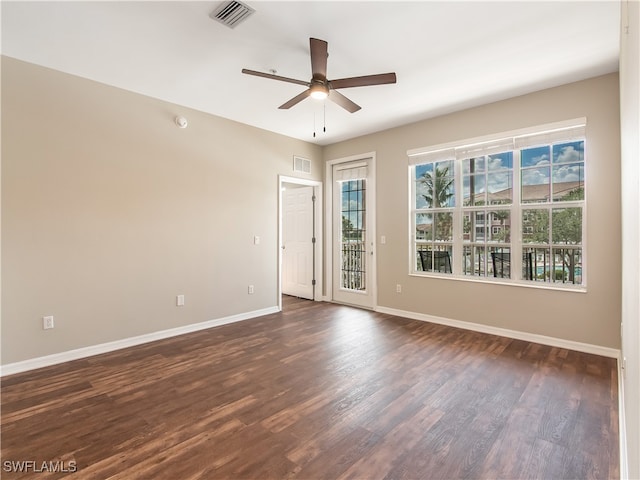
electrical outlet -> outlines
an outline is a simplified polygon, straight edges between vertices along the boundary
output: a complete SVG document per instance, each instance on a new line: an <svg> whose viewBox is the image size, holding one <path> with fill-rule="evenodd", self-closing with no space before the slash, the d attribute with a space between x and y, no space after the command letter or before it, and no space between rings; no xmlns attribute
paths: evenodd
<svg viewBox="0 0 640 480"><path fill-rule="evenodd" d="M254 245L259 245L260 243L260 236L256 236L258 235L254 236Z"/></svg>
<svg viewBox="0 0 640 480"><path fill-rule="evenodd" d="M400 293L402 292L402 288L401 284L397 284L396 287L396 293Z"/></svg>
<svg viewBox="0 0 640 480"><path fill-rule="evenodd" d="M43 319L43 329L53 329L54 327L54 317L52 316L44 316Z"/></svg>
<svg viewBox="0 0 640 480"><path fill-rule="evenodd" d="M249 285L248 288L248 294L254 294L254 285Z"/></svg>
<svg viewBox="0 0 640 480"><path fill-rule="evenodd" d="M185 304L185 295L181 294L176 296L176 305L179 306L184 306Z"/></svg>
<svg viewBox="0 0 640 480"><path fill-rule="evenodd" d="M384 245L385 243L386 245L386 236L382 235L380 238L380 244Z"/></svg>

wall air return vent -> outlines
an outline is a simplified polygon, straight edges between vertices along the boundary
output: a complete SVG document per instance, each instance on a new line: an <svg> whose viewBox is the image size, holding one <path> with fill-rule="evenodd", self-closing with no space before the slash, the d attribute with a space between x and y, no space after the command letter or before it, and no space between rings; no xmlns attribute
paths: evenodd
<svg viewBox="0 0 640 480"><path fill-rule="evenodd" d="M311 173L311 160L298 156L294 156L294 164L293 168L294 172L309 174Z"/></svg>
<svg viewBox="0 0 640 480"><path fill-rule="evenodd" d="M217 7L210 15L211 18L231 28L234 28L245 20L256 11L244 3L234 0L224 2Z"/></svg>

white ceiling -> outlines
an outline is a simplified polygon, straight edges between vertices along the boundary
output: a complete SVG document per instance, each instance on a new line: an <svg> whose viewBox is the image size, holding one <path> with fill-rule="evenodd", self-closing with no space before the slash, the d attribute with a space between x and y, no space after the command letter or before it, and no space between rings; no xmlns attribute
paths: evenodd
<svg viewBox="0 0 640 480"><path fill-rule="evenodd" d="M618 1L507 1L497 2L475 1L373 1L367 2L295 1L275 2L243 0L257 11L233 30L208 17L221 1L177 2L132 2L2 1L2 54L322 145L474 106L614 71L618 68L620 8ZM276 108L304 90L303 86L240 74L242 67L267 72L274 68L278 75L308 81L310 77L309 36L329 41L328 79L395 71L399 83L339 90L363 108L352 115L333 103L307 99L288 111ZM326 134L321 130L326 117Z"/></svg>

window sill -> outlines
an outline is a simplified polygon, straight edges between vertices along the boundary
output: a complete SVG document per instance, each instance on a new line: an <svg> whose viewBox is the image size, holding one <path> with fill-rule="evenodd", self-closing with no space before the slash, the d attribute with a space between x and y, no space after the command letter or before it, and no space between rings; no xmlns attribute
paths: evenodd
<svg viewBox="0 0 640 480"><path fill-rule="evenodd" d="M567 285L563 286L556 284L536 283L525 281L505 281L497 278L487 277L482 278L478 277L462 276L449 274L445 274L416 272L413 272L408 275L414 277L428 278L440 280L458 281L512 287L522 287L527 288L558 291L572 293L587 293L587 289L585 285Z"/></svg>

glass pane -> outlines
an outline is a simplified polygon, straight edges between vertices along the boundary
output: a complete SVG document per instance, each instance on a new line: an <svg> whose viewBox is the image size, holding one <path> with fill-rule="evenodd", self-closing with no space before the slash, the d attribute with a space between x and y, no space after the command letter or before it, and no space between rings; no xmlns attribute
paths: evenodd
<svg viewBox="0 0 640 480"><path fill-rule="evenodd" d="M584 141L577 141L554 145L553 148L553 163L565 163L584 162Z"/></svg>
<svg viewBox="0 0 640 480"><path fill-rule="evenodd" d="M433 165L431 162L430 164L416 165L415 170L416 181L415 188L416 195L415 202L415 206L417 209L430 207L429 206L426 199L427 197L427 188L426 179L432 175L433 169Z"/></svg>
<svg viewBox="0 0 640 480"><path fill-rule="evenodd" d="M549 244L549 211L545 209L529 209L522 211L522 239L523 243Z"/></svg>
<svg viewBox="0 0 640 480"><path fill-rule="evenodd" d="M505 152L502 153L491 155L487 158L487 167L489 172L503 171L512 169L513 165L513 152Z"/></svg>
<svg viewBox="0 0 640 480"><path fill-rule="evenodd" d="M343 241L346 239L348 239L352 232L354 227L353 226L350 220L344 215L342 215L342 237Z"/></svg>
<svg viewBox="0 0 640 480"><path fill-rule="evenodd" d="M360 211L359 211L357 212L356 213L356 219L357 217L356 223L357 221L356 226L357 230L361 233L364 232L365 228L364 221L365 215L364 217L364 212ZM358 240L363 240L362 235L360 235Z"/></svg>
<svg viewBox="0 0 640 480"><path fill-rule="evenodd" d="M584 163L574 163L568 164L554 165L552 169L553 177L553 201L571 201L584 199Z"/></svg>
<svg viewBox="0 0 640 480"><path fill-rule="evenodd" d="M341 192L341 204L342 208L341 219L341 272L340 287L348 289L362 291L366 289L365 281L366 259L367 259L365 237L366 228L365 221L365 213L364 190L366 186L366 180L350 180L342 183Z"/></svg>
<svg viewBox="0 0 640 480"><path fill-rule="evenodd" d="M582 284L582 249L578 248L563 248L557 249L553 248L553 255L554 266L553 273L553 281L557 283L561 283Z"/></svg>
<svg viewBox="0 0 640 480"><path fill-rule="evenodd" d="M349 231L347 235L343 235L343 238L347 238L353 240L358 239L360 228L358 224L358 211L350 211L346 213L347 215Z"/></svg>
<svg viewBox="0 0 640 480"><path fill-rule="evenodd" d="M544 202L548 202L550 198L550 166L540 167L523 169L521 173L521 180L522 190L521 194L523 203Z"/></svg>
<svg viewBox="0 0 640 480"><path fill-rule="evenodd" d="M526 149L521 150L521 168L540 166L547 165L551 162L550 150L550 146L541 146L543 147L538 147Z"/></svg>
<svg viewBox="0 0 640 480"><path fill-rule="evenodd" d="M481 211L479 212L463 212L463 240L466 242L484 242L486 237L485 212Z"/></svg>
<svg viewBox="0 0 640 480"><path fill-rule="evenodd" d="M361 208L361 194L362 192L358 190L352 190L349 194L349 209L352 210L360 210Z"/></svg>
<svg viewBox="0 0 640 480"><path fill-rule="evenodd" d="M453 238L453 213L445 212L435 214L435 237L434 239L436 242L441 241L445 241L450 242Z"/></svg>
<svg viewBox="0 0 640 480"><path fill-rule="evenodd" d="M490 204L512 204L512 171L508 172L492 173L487 174L488 194L488 200Z"/></svg>
<svg viewBox="0 0 640 480"><path fill-rule="evenodd" d="M416 253L415 257L416 263L416 271L426 271L423 268L422 256L421 252L423 252L431 250L430 245L421 244L417 244L416 247Z"/></svg>
<svg viewBox="0 0 640 480"><path fill-rule="evenodd" d="M492 276L498 278L511 278L511 265L510 248L495 247L490 249L490 257L488 265L488 271L487 276Z"/></svg>
<svg viewBox="0 0 640 480"><path fill-rule="evenodd" d="M488 225L488 241L495 242L506 243L510 243L510 223L511 225L510 216L511 218L510 211L506 210L502 210L498 211L493 211L489 212L487 221Z"/></svg>
<svg viewBox="0 0 640 480"><path fill-rule="evenodd" d="M350 210L349 209L349 200L348 187L346 186L346 182L342 184L341 207L342 212Z"/></svg>
<svg viewBox="0 0 640 480"><path fill-rule="evenodd" d="M474 227L471 232L475 234L472 241L477 241L484 242L486 239L486 231L485 212L475 212L475 214L471 216L474 223Z"/></svg>
<svg viewBox="0 0 640 480"><path fill-rule="evenodd" d="M470 260L470 275L479 276L486 276L486 247L476 246L471 248L472 254L469 260Z"/></svg>
<svg viewBox="0 0 640 480"><path fill-rule="evenodd" d="M478 174L476 175L468 175L463 178L463 203L465 206L476 205L486 205L486 179L484 174Z"/></svg>
<svg viewBox="0 0 640 480"><path fill-rule="evenodd" d="M463 275L473 275L473 262L472 255L473 247L469 246L463 246Z"/></svg>
<svg viewBox="0 0 640 480"><path fill-rule="evenodd" d="M445 273L452 273L451 261L452 255L452 245L419 245L416 250L416 257L419 271Z"/></svg>
<svg viewBox="0 0 640 480"><path fill-rule="evenodd" d="M356 241L348 241L342 243L341 260L341 287L352 290L366 290L366 286L365 282L366 278L365 272L367 255L365 249L365 243Z"/></svg>
<svg viewBox="0 0 640 480"><path fill-rule="evenodd" d="M462 166L463 174L469 174L480 173L485 171L485 157L477 157L479 158L464 159L462 162Z"/></svg>
<svg viewBox="0 0 640 480"><path fill-rule="evenodd" d="M546 282L550 281L552 266L550 250L546 248L523 248L523 279ZM527 261L532 264L529 271L524 264Z"/></svg>
<svg viewBox="0 0 640 480"><path fill-rule="evenodd" d="M433 241L433 214L418 213L420 214L416 214L416 231L415 236L416 240L420 240Z"/></svg>
<svg viewBox="0 0 640 480"><path fill-rule="evenodd" d="M445 162L438 162L430 168L425 168L421 176L417 180L416 190L417 194L416 203L422 205L427 208L439 208L453 206L455 200L454 189L454 173L452 160ZM420 195L421 199L417 197Z"/></svg>
<svg viewBox="0 0 640 480"><path fill-rule="evenodd" d="M471 231L473 226L472 219L472 212L463 212L463 242L470 242L472 239Z"/></svg>
<svg viewBox="0 0 640 480"><path fill-rule="evenodd" d="M573 208L553 209L552 218L552 239L554 244L580 245L582 242L582 207Z"/></svg>

